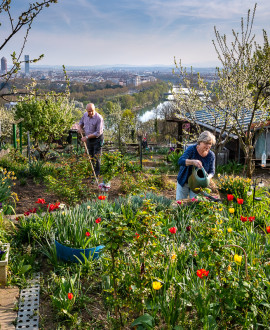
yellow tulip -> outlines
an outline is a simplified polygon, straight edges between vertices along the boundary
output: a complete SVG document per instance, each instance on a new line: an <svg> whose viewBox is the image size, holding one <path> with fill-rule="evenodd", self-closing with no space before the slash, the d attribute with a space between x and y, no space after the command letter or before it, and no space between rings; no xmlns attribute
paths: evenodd
<svg viewBox="0 0 270 330"><path fill-rule="evenodd" d="M87 209L89 210L91 208L88 204Z"/></svg>
<svg viewBox="0 0 270 330"><path fill-rule="evenodd" d="M231 214L235 212L235 209L233 208L229 208L228 212L229 210L229 214L230 212Z"/></svg>
<svg viewBox="0 0 270 330"><path fill-rule="evenodd" d="M231 268L230 264L227 268L227 271L230 272L231 272Z"/></svg>
<svg viewBox="0 0 270 330"><path fill-rule="evenodd" d="M233 230L232 228L228 228L227 230L230 234Z"/></svg>
<svg viewBox="0 0 270 330"><path fill-rule="evenodd" d="M234 260L237 264L241 264L242 258L243 257L236 254L234 256Z"/></svg>
<svg viewBox="0 0 270 330"><path fill-rule="evenodd" d="M158 290L161 289L162 285L160 282L156 281L155 280L152 284L154 290Z"/></svg>

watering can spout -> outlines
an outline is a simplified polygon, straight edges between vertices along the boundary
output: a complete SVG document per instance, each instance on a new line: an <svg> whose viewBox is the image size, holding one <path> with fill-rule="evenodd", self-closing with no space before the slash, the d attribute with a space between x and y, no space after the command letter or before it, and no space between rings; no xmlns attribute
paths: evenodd
<svg viewBox="0 0 270 330"><path fill-rule="evenodd" d="M208 174L202 166L202 168L198 168L193 166L192 173L188 179L188 183L189 187L194 193L198 192L198 189L208 187L210 182L210 178L209 178Z"/></svg>

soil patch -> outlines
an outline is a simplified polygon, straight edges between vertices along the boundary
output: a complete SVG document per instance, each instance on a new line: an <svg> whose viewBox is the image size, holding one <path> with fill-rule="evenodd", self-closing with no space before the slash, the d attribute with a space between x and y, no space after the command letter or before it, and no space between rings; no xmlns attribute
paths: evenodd
<svg viewBox="0 0 270 330"><path fill-rule="evenodd" d="M16 204L15 210L17 214L22 214L26 211L37 206L36 202L38 198L44 198L47 204L50 203L61 202L65 203L57 195L52 192L48 191L44 183L37 183L32 179L27 179L25 185L21 185L18 179L15 185L12 190L18 195L19 200ZM112 201L119 197L124 195L121 190L121 180L118 178L114 178L111 182L111 188L108 193L108 199ZM258 184L260 180L265 184L263 185L270 187L270 169L261 169L259 168L255 170L253 177L254 181L256 179ZM96 184L91 184L89 180L86 179L84 182L87 186L89 191L89 196L92 196L93 193L97 195L101 193ZM164 196L173 200L175 199L175 189L169 189L160 191L158 193ZM176 183L177 175L169 175L168 177L170 181ZM214 185L211 184L212 192L217 195L217 191Z"/></svg>

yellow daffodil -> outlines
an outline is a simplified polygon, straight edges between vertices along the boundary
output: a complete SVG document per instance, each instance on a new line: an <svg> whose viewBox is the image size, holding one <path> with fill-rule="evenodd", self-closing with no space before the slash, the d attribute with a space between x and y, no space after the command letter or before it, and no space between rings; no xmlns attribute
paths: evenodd
<svg viewBox="0 0 270 330"><path fill-rule="evenodd" d="M237 264L241 264L242 258L243 257L236 254L234 256L234 260Z"/></svg>
<svg viewBox="0 0 270 330"><path fill-rule="evenodd" d="M228 228L227 230L230 234L233 230L232 228Z"/></svg>
<svg viewBox="0 0 270 330"><path fill-rule="evenodd" d="M235 209L233 208L229 208L228 212L229 210L229 213L233 214L235 211Z"/></svg>
<svg viewBox="0 0 270 330"><path fill-rule="evenodd" d="M152 286L154 290L158 290L161 289L162 285L160 282L156 281L155 280L152 284Z"/></svg>
<svg viewBox="0 0 270 330"><path fill-rule="evenodd" d="M171 259L173 262L176 258L177 257L176 254L173 253L171 256Z"/></svg>

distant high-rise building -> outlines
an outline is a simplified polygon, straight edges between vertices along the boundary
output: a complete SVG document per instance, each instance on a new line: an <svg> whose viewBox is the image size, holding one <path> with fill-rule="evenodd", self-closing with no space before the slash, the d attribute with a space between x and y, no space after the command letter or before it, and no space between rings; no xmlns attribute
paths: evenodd
<svg viewBox="0 0 270 330"><path fill-rule="evenodd" d="M7 72L7 59L4 57L2 57L1 60L1 72L6 74Z"/></svg>
<svg viewBox="0 0 270 330"><path fill-rule="evenodd" d="M25 55L25 74L27 74L28 76L29 72L29 55Z"/></svg>

